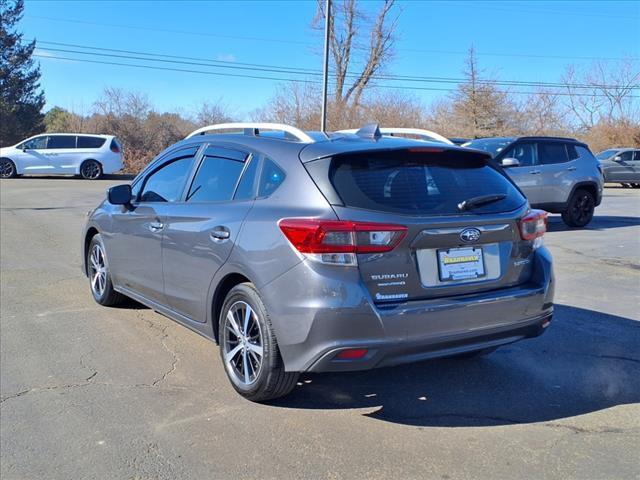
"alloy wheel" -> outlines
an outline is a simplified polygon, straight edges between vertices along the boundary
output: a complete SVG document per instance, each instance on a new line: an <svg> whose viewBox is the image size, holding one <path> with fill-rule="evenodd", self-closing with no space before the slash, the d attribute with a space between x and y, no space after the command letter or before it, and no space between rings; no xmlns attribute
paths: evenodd
<svg viewBox="0 0 640 480"><path fill-rule="evenodd" d="M580 224L588 220L593 211L594 203L593 199L590 195L585 193L579 196L574 203L573 210L573 215L576 222Z"/></svg>
<svg viewBox="0 0 640 480"><path fill-rule="evenodd" d="M90 259L90 272L91 288L95 296L99 298L102 297L105 291L107 280L107 268L103 249L100 244L95 244L91 250Z"/></svg>
<svg viewBox="0 0 640 480"><path fill-rule="evenodd" d="M14 166L12 162L8 160L2 160L0 163L0 178L11 178L14 174Z"/></svg>
<svg viewBox="0 0 640 480"><path fill-rule="evenodd" d="M243 301L237 301L229 308L224 325L224 360L229 371L241 385L248 386L254 383L258 378L263 364L263 335L257 315L249 304Z"/></svg>
<svg viewBox="0 0 640 480"><path fill-rule="evenodd" d="M97 162L93 161L88 161L83 164L82 169L82 176L87 179L97 179L101 174L101 170L100 166Z"/></svg>

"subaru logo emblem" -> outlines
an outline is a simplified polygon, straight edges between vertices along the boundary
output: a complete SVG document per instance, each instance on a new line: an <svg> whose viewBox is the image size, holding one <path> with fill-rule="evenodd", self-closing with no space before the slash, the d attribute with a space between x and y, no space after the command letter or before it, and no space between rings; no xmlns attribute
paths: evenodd
<svg viewBox="0 0 640 480"><path fill-rule="evenodd" d="M481 233L479 229L475 228L467 228L461 231L459 236L462 241L466 243L474 243L478 241L480 237Z"/></svg>

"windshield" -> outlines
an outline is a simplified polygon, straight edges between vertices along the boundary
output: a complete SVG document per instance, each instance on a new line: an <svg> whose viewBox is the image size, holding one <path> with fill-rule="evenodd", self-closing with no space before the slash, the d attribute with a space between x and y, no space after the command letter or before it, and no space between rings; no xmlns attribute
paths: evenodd
<svg viewBox="0 0 640 480"><path fill-rule="evenodd" d="M609 149L596 154L596 158L600 160L606 159L612 156L617 153L618 153L618 150L614 149Z"/></svg>
<svg viewBox="0 0 640 480"><path fill-rule="evenodd" d="M493 156L494 156L500 152L514 140L513 138L487 138L481 139L473 140L462 145L465 147L481 150L488 152Z"/></svg>

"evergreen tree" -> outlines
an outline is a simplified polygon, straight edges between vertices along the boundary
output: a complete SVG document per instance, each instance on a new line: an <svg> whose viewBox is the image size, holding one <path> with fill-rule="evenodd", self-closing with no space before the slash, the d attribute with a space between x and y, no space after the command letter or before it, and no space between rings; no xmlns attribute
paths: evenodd
<svg viewBox="0 0 640 480"><path fill-rule="evenodd" d="M0 0L0 145L4 146L14 144L24 138L34 134L41 133L44 129L44 116L42 112L45 103L44 94L39 86L40 73L39 66L34 63L32 56L35 46L35 40L26 45L22 41L22 34L16 31L16 26L22 15L24 4L24 0Z"/></svg>

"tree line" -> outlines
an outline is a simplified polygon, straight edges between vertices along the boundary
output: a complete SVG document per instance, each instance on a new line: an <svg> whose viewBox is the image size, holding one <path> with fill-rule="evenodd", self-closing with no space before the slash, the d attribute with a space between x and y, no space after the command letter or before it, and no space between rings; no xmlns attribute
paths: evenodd
<svg viewBox="0 0 640 480"><path fill-rule="evenodd" d="M523 82L502 81L482 68L472 46L462 66L462 77L452 91L430 105L425 105L417 96L386 88L389 65L395 55L396 29L400 15L393 0L384 0L375 15L366 14L357 0L334 0L329 32L332 72L332 85L328 108L328 130L358 127L374 121L384 126L428 128L449 137L477 138L490 136L539 135L572 136L584 141L595 151L615 146L640 146L640 69L637 60L597 61L585 67L569 65L556 83L538 82L523 86ZM31 57L36 43L24 44L16 26L23 9L22 1L0 0L0 14L3 19L0 29L0 79L2 94L0 98L0 145L10 145L30 135L43 132L109 133L118 136L124 145L126 170L136 172L159 152L200 126L240 119L221 100L204 102L192 113L157 111L147 94L108 87L85 114L54 107L43 115L44 96L39 85L40 70ZM307 130L318 130L320 123L321 90L315 83L292 82L279 85L271 98L261 107L247 114L253 120L286 123ZM323 24L325 2L319 1L316 15L311 24L314 29Z"/></svg>

